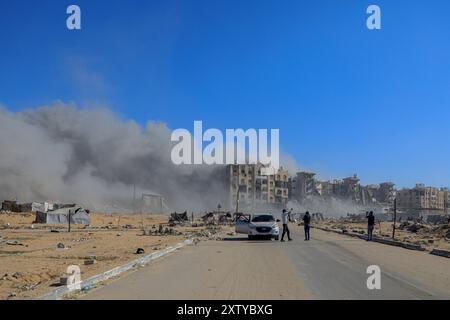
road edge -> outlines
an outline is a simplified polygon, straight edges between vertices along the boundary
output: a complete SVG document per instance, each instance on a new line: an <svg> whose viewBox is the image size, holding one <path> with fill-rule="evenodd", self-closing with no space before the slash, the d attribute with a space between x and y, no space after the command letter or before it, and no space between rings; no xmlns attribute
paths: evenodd
<svg viewBox="0 0 450 320"><path fill-rule="evenodd" d="M432 255L441 256L441 257L450 258L450 251L445 250L441 249L436 249L428 250L419 245L407 243L390 239L380 238L376 236L373 236L373 241L379 243L387 245L399 247L404 248L410 250L420 251L425 252L425 251ZM323 227L316 226L312 227L326 232L330 232L342 235L361 239L362 240L366 240L367 236L355 233L345 232L333 229Z"/></svg>
<svg viewBox="0 0 450 320"><path fill-rule="evenodd" d="M93 288L97 284L128 271L141 267L156 259L164 256L181 248L194 243L194 239L190 238L182 242L159 251L154 252L145 256L109 270L93 276L81 282L77 289L70 288L67 286L57 288L37 298L37 300L60 300L69 294L72 294L81 292L85 292Z"/></svg>

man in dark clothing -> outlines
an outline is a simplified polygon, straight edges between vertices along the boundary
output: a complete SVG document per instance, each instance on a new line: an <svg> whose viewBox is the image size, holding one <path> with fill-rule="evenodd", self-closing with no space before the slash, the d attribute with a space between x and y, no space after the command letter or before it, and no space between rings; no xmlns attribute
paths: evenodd
<svg viewBox="0 0 450 320"><path fill-rule="evenodd" d="M310 225L311 217L308 211L307 211L304 216L303 219L304 223L305 241L309 241L310 239Z"/></svg>
<svg viewBox="0 0 450 320"><path fill-rule="evenodd" d="M373 212L371 210L369 214L366 213L366 217L368 220L368 234L367 241L372 241L373 232L375 224L375 218Z"/></svg>

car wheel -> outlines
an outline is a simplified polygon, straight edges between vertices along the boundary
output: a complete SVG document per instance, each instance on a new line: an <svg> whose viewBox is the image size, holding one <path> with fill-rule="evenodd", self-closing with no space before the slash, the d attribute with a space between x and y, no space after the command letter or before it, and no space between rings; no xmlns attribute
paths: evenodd
<svg viewBox="0 0 450 320"><path fill-rule="evenodd" d="M254 236L252 235L248 235L248 239L251 240L255 239L254 238Z"/></svg>
<svg viewBox="0 0 450 320"><path fill-rule="evenodd" d="M277 241L279 241L279 236L278 235L273 238Z"/></svg>

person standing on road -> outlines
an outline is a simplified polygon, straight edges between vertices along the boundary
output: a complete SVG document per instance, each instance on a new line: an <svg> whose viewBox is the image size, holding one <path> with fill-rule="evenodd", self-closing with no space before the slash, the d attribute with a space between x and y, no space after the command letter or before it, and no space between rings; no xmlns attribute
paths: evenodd
<svg viewBox="0 0 450 320"><path fill-rule="evenodd" d="M288 224L290 220L290 214L292 210L288 212L286 209L283 209L281 217L282 219L283 229L282 233L281 242L285 242L284 237L287 232L288 240L292 242L292 238L290 236L290 231L288 227Z"/></svg>
<svg viewBox="0 0 450 320"><path fill-rule="evenodd" d="M374 227L375 225L375 217L372 210L370 213L365 215L368 220L368 234L367 241L372 241Z"/></svg>
<svg viewBox="0 0 450 320"><path fill-rule="evenodd" d="M309 212L307 211L303 217L304 227L305 237L305 241L309 241L310 239L310 227L311 217Z"/></svg>

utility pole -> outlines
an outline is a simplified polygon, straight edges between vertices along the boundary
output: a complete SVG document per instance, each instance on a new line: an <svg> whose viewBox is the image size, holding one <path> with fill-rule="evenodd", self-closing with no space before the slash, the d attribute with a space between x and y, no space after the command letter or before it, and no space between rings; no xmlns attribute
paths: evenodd
<svg viewBox="0 0 450 320"><path fill-rule="evenodd" d="M252 200L252 208L253 212L255 210L256 192L256 173L257 167L256 163L253 167L252 174L252 189L253 193Z"/></svg>
<svg viewBox="0 0 450 320"><path fill-rule="evenodd" d="M394 207L393 222L393 226L392 239L395 240L396 223L396 218L397 214L396 216L397 210L397 200L398 199L394 198Z"/></svg>
<svg viewBox="0 0 450 320"><path fill-rule="evenodd" d="M135 210L136 194L136 186L137 185L133 184L133 204L132 206L133 214L137 213L135 211L137 210Z"/></svg>
<svg viewBox="0 0 450 320"><path fill-rule="evenodd" d="M71 209L69 209L68 216L68 231L70 234L71 230Z"/></svg>
<svg viewBox="0 0 450 320"><path fill-rule="evenodd" d="M237 197L236 202L236 211L234 212L238 213L239 211L238 212L239 208L239 198L240 190L240 186L238 185Z"/></svg>

